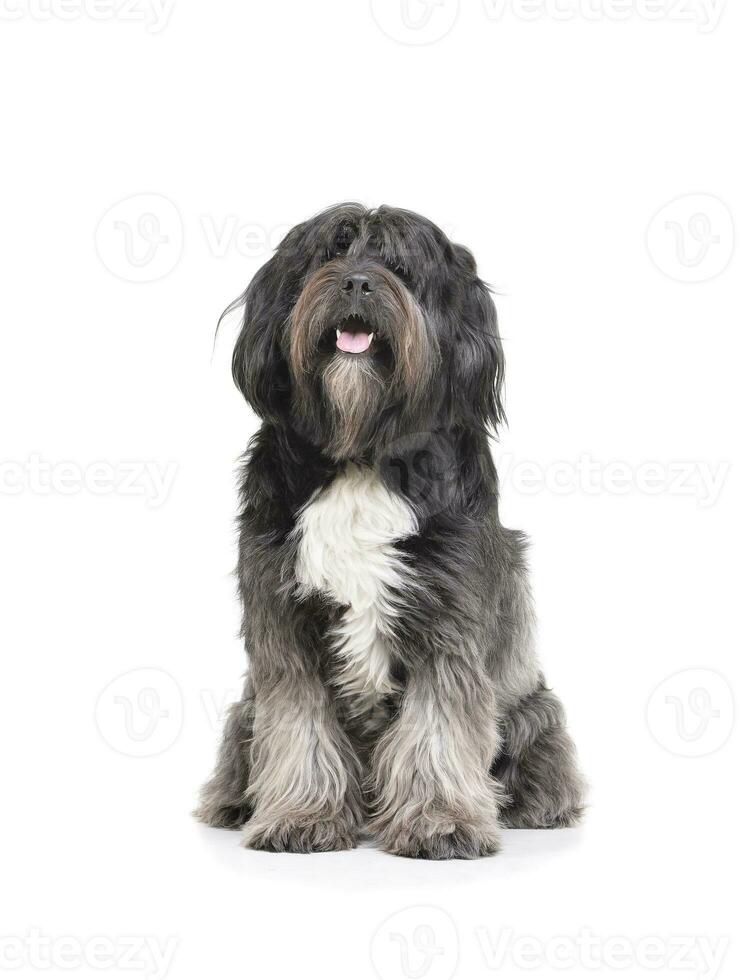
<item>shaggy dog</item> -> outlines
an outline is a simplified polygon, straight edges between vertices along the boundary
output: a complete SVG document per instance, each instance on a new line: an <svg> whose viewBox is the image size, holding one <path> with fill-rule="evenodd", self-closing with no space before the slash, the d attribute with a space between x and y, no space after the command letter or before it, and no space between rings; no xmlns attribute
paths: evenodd
<svg viewBox="0 0 746 980"><path fill-rule="evenodd" d="M502 419L503 355L493 302L468 249L452 243L433 223L408 211L346 204L332 208L291 230L233 307L243 306L243 324L233 355L233 379L263 423L249 445L242 473L238 576L249 665L243 697L229 712L215 773L203 790L197 816L212 827L242 827L245 846L276 851L324 851L354 847L365 828L392 854L431 859L479 857L499 849L499 826L548 828L572 826L583 810L583 788L560 702L546 686L536 659L523 535L500 525L496 474L488 437Z"/></svg>

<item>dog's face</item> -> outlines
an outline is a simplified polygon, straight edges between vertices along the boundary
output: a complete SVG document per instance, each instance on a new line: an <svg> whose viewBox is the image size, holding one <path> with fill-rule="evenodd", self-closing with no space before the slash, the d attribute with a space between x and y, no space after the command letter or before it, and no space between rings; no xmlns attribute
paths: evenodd
<svg viewBox="0 0 746 980"><path fill-rule="evenodd" d="M334 459L364 456L409 433L449 426L482 427L496 424L503 417L499 397L504 365L493 303L468 250L452 244L435 225L414 213L385 207L370 212L359 205L339 205L289 231L271 260L259 271L239 302L245 303L243 327L234 352L234 380L259 416L275 424L290 425Z"/></svg>

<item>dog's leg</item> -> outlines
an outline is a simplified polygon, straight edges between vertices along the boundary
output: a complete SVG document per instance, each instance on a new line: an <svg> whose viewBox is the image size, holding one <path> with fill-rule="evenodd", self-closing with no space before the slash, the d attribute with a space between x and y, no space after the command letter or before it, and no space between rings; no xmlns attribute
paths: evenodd
<svg viewBox="0 0 746 980"><path fill-rule="evenodd" d="M209 826L224 828L239 828L250 818L252 809L246 793L249 783L249 754L253 728L254 704L253 695L248 684L243 699L231 706L228 714L214 774L202 789L200 803L194 814Z"/></svg>
<svg viewBox="0 0 746 980"><path fill-rule="evenodd" d="M340 850L355 847L362 820L362 804L359 786L359 762L337 718L329 689L312 672L300 670L297 663L257 684L254 733L250 756L251 765L248 795L254 805L253 815L245 827L243 842L247 847L276 851L302 852Z"/></svg>
<svg viewBox="0 0 746 980"><path fill-rule="evenodd" d="M499 850L498 805L501 800L500 786L490 775L490 763L494 757L498 737L493 690L473 659L457 652L421 666L410 674L399 712L375 748L372 759L371 788L373 815L371 828L384 848L397 855L434 859L479 857Z"/></svg>
<svg viewBox="0 0 746 980"><path fill-rule="evenodd" d="M507 713L503 720L503 745L492 767L493 775L503 783L510 801L501 813L501 820L506 826L521 828L551 828L574 826L583 814L585 786L577 768L574 745L566 730L564 709L556 696L545 687L542 679L534 692L524 698Z"/></svg>

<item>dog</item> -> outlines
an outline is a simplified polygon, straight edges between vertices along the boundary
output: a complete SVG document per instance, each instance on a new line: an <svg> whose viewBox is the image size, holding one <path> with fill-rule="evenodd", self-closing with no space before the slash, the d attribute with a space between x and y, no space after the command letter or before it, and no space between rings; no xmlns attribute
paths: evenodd
<svg viewBox="0 0 746 980"><path fill-rule="evenodd" d="M578 823L584 808L584 787L559 699L547 687L535 654L534 620L522 533L503 528L498 516L498 482L489 443L503 419L504 358L493 301L471 254L427 219L406 210L343 203L293 228L230 309L244 309L232 363L234 381L262 422L245 455L241 473L238 577L249 666L242 698L230 708L214 774L203 789L197 816L211 827L243 828L242 842L249 848L299 853L354 848L365 832L391 854L426 859L473 858L496 853L502 828L564 828Z"/></svg>

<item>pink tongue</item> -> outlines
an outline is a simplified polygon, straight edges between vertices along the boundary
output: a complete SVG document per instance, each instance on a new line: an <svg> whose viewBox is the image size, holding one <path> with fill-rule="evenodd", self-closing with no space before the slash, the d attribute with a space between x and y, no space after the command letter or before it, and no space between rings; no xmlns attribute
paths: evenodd
<svg viewBox="0 0 746 980"><path fill-rule="evenodd" d="M370 345L370 340L368 335L365 331L357 332L342 330L337 338L336 345L339 350L351 353L360 353L366 351Z"/></svg>

